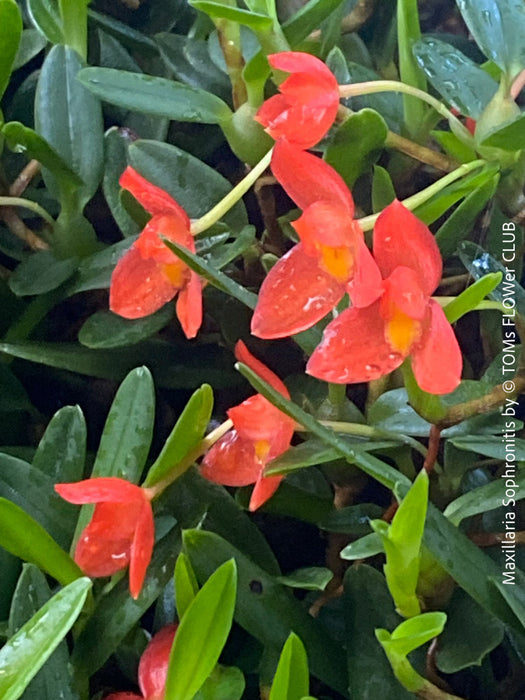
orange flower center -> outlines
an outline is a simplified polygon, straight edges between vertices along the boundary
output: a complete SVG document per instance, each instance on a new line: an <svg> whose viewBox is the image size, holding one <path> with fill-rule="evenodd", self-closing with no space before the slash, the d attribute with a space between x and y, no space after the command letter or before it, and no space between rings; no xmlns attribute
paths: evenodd
<svg viewBox="0 0 525 700"><path fill-rule="evenodd" d="M391 317L387 320L385 332L386 338L392 349L404 355L408 354L411 347L419 338L421 331L421 322L414 319L403 312L395 305Z"/></svg>
<svg viewBox="0 0 525 700"><path fill-rule="evenodd" d="M161 268L163 273L168 279L174 288L181 289L187 281L189 269L182 261L178 260L176 262L167 264L161 264Z"/></svg>
<svg viewBox="0 0 525 700"><path fill-rule="evenodd" d="M254 443L255 453L258 460L263 463L267 460L270 449L270 442L267 440L256 440Z"/></svg>
<svg viewBox="0 0 525 700"><path fill-rule="evenodd" d="M321 265L323 269L334 277L338 282L346 282L351 276L354 265L354 258L351 251L348 246L333 247L321 244L316 244L316 248L320 254Z"/></svg>

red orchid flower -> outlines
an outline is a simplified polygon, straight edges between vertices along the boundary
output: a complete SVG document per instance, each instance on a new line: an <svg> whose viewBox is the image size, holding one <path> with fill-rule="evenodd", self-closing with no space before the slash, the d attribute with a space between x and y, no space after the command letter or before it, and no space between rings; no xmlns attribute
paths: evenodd
<svg viewBox="0 0 525 700"><path fill-rule="evenodd" d="M355 306L367 306L382 294L381 274L364 241L363 232L354 218L354 203L350 192L339 174L325 161L292 145L282 138L274 148L272 159L272 172L288 194L303 211L302 216L292 224L302 240L276 263L263 282L252 320L251 330L254 335L267 339L289 336L311 327L333 309L348 291Z"/></svg>
<svg viewBox="0 0 525 700"><path fill-rule="evenodd" d="M254 511L272 496L277 489L282 477L278 476L268 477L263 476L263 471L267 463L287 450L290 445L296 423L274 406L259 393L226 412L233 423L233 428L224 435L206 454L201 464L201 474L210 481L228 486L244 486L255 483L249 506L249 511ZM248 366L269 384L288 399L289 393L282 381L263 364L251 355L242 341L238 341L235 350L236 358Z"/></svg>
<svg viewBox="0 0 525 700"><path fill-rule="evenodd" d="M429 229L396 199L379 216L374 230L373 249L375 259L383 276L383 292L381 298L365 308L353 307L345 310L327 326L321 343L312 354L307 366L307 373L329 382L340 383L366 382L384 376L400 366L406 357L410 355L414 374L419 385L425 391L435 394L444 394L453 391L459 385L462 366L462 356L455 335L441 307L429 297L438 285L442 275L442 263L438 247Z"/></svg>
<svg viewBox="0 0 525 700"><path fill-rule="evenodd" d="M186 213L169 194L149 182L131 167L127 167L120 179L120 185L131 192L152 217L136 241L119 261L113 272L110 288L110 308L114 313L129 319L142 318L155 312L178 294L176 306L177 315L187 339L195 337L202 322L202 289L199 277L162 243L160 236L167 238L195 253L194 240L190 230L190 221Z"/></svg>
<svg viewBox="0 0 525 700"><path fill-rule="evenodd" d="M142 695L129 692L117 692L107 696L105 700L164 700L167 675L171 650L178 625L172 624L163 628L152 638L141 657L138 669L138 675L139 685Z"/></svg>
<svg viewBox="0 0 525 700"><path fill-rule="evenodd" d="M109 576L130 566L129 583L131 596L136 599L140 593L152 554L154 541L154 524L151 506L147 491L125 480L114 477L100 477L73 483L56 484L55 489L66 501L76 504L96 504L91 521L83 531L77 544L74 557L77 564L88 576L95 577Z"/></svg>
<svg viewBox="0 0 525 700"><path fill-rule="evenodd" d="M334 122L339 106L339 92L337 80L333 74L323 62L310 54L299 52L284 52L267 56L272 68L292 74L279 86L280 93L265 101L257 113L255 118L275 140L284 137L291 143L303 149L311 148L322 139Z"/></svg>

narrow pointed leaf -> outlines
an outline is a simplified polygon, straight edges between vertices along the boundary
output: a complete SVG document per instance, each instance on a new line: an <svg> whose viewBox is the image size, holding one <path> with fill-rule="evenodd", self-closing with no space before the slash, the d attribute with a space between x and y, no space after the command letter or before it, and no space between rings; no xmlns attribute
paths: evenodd
<svg viewBox="0 0 525 700"><path fill-rule="evenodd" d="M303 644L298 636L292 632L288 638L282 650L277 669L275 674L270 692L269 700L300 700L309 693L309 676L307 655Z"/></svg>
<svg viewBox="0 0 525 700"><path fill-rule="evenodd" d="M2 48L0 54L0 98L1 98L8 84L18 48L22 32L22 19L19 8L14 0L0 0L0 45Z"/></svg>

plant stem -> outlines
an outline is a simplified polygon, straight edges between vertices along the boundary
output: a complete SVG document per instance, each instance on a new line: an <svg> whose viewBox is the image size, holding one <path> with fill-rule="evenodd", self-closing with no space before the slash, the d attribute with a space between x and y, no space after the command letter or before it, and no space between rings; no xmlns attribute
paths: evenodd
<svg viewBox="0 0 525 700"><path fill-rule="evenodd" d="M403 443L410 446L426 458L427 450L423 445L413 438L401 434L372 427L365 424L336 421L321 421L318 422L323 426L331 428L334 432L352 435L352 436L376 439L388 439Z"/></svg>
<svg viewBox="0 0 525 700"><path fill-rule="evenodd" d="M37 203L23 198L7 196L0 196L0 206L22 207L34 212L42 218L54 228L55 223L54 219Z"/></svg>
<svg viewBox="0 0 525 700"><path fill-rule="evenodd" d="M447 119L453 131L467 141L472 142L472 137L470 133L457 117L443 104L438 100L422 90L398 81L384 80L379 80L338 86L341 98L381 92L400 92L420 99L430 105L442 116Z"/></svg>
<svg viewBox="0 0 525 700"><path fill-rule="evenodd" d="M191 225L191 230L192 234L196 235L208 229L214 224L237 203L266 169L269 165L271 160L272 150L270 150L261 160L258 164L253 167L246 177L237 184L222 200L203 216L193 221Z"/></svg>
<svg viewBox="0 0 525 700"><path fill-rule="evenodd" d="M343 404L346 397L346 384L340 384L328 383L328 397L330 402L335 409L338 409Z"/></svg>
<svg viewBox="0 0 525 700"><path fill-rule="evenodd" d="M182 461L175 465L171 472L151 487L145 487L144 490L151 500L157 497L192 465L198 458L202 456L229 430L233 427L232 421L228 419L203 438L194 449L189 452Z"/></svg>
<svg viewBox="0 0 525 700"><path fill-rule="evenodd" d="M451 183L486 164L484 160L479 159L462 165L438 180L428 187L402 201L403 205L407 208L412 211L423 204ZM368 231L372 229L380 213L357 219L363 231Z"/></svg>

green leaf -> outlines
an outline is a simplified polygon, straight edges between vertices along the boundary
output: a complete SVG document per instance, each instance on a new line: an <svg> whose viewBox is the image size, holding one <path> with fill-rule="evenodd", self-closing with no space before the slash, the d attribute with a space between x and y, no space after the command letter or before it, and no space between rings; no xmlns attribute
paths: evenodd
<svg viewBox="0 0 525 700"><path fill-rule="evenodd" d="M66 700L76 700L77 696L72 689L72 683L67 642L63 640L25 690L23 700L55 700L59 698ZM19 579L12 601L9 619L9 627L10 635L15 633L50 599L52 594L44 574L38 568L31 564L25 564Z"/></svg>
<svg viewBox="0 0 525 700"><path fill-rule="evenodd" d="M388 587L396 605L396 609L403 617L412 617L420 613L420 606L416 591L419 575L419 558L427 508L429 481L427 473L423 468L407 493L396 512L390 526L386 525L384 521L372 521L371 525L376 533L381 536L386 556L384 571Z"/></svg>
<svg viewBox="0 0 525 700"><path fill-rule="evenodd" d="M441 255L445 258L451 255L455 252L460 241L467 237L472 229L478 216L485 206L492 198L496 191L499 180L499 174L495 176L468 194L460 205L451 214L441 226L436 233L435 238L440 249Z"/></svg>
<svg viewBox="0 0 525 700"><path fill-rule="evenodd" d="M378 518L383 514L384 510L381 506L370 503L363 503L334 510L318 523L320 529L330 532L337 532L346 533L358 536L371 533L370 520L374 518Z"/></svg>
<svg viewBox="0 0 525 700"><path fill-rule="evenodd" d="M5 700L17 700L34 676L53 652L71 628L81 611L92 582L87 578L81 578L70 584L50 599L4 646L0 651L0 696Z"/></svg>
<svg viewBox="0 0 525 700"><path fill-rule="evenodd" d="M491 131L488 137L483 140L481 146L486 147L493 147L515 152L521 149L525 148L525 114L521 114L517 118L494 131Z"/></svg>
<svg viewBox="0 0 525 700"><path fill-rule="evenodd" d="M511 78L525 67L525 46L522 39L525 34L525 8L521 0L458 0L458 6L463 18L475 40L487 57L491 59Z"/></svg>
<svg viewBox="0 0 525 700"><path fill-rule="evenodd" d="M90 0L58 0L65 44L75 50L85 62L87 56L87 6Z"/></svg>
<svg viewBox="0 0 525 700"><path fill-rule="evenodd" d="M402 687L393 675L391 667L375 637L374 630L379 627L393 629L399 622L399 617L394 610L394 606L383 575L378 571L365 564L348 568L344 580L344 599L345 638L347 649L347 659L349 679L349 689L352 697L361 700L376 700L383 697L392 700L409 700L414 697Z"/></svg>
<svg viewBox="0 0 525 700"><path fill-rule="evenodd" d="M177 255L189 267L215 287L226 294L236 299L251 309L255 308L258 298L255 294L249 291L220 271L216 269L202 258L192 253L186 248L168 239L163 239L164 244Z"/></svg>
<svg viewBox="0 0 525 700"><path fill-rule="evenodd" d="M178 121L211 124L219 124L230 117L231 111L225 102L213 94L185 84L159 77L107 68L87 67L79 73L79 81L95 95L102 100L136 112L141 112Z"/></svg>
<svg viewBox="0 0 525 700"><path fill-rule="evenodd" d="M356 540L345 547L343 549L340 553L340 558L347 560L359 560L369 558L385 551L382 538L378 532L373 532Z"/></svg>
<svg viewBox="0 0 525 700"><path fill-rule="evenodd" d="M63 43L64 38L57 0L27 0L27 8L29 16L33 24L50 43L55 44Z"/></svg>
<svg viewBox="0 0 525 700"><path fill-rule="evenodd" d="M14 503L4 498L0 498L0 545L6 550L25 561L34 564L64 585L73 581L82 576L82 572L70 557L53 539L40 524Z"/></svg>
<svg viewBox="0 0 525 700"><path fill-rule="evenodd" d="M413 87L426 91L426 80L413 55L412 48L414 42L420 39L421 35L417 0L397 0L397 20L399 63L399 71L401 81ZM420 129L428 108L421 100L403 94L404 116L404 122L411 135L416 135Z"/></svg>
<svg viewBox="0 0 525 700"><path fill-rule="evenodd" d="M499 436L467 436L456 437L449 440L453 445L459 449L464 450L499 460L505 461L508 450L504 440ZM520 438L516 438L508 445L512 447L512 452L515 456L516 461L525 461L525 439Z"/></svg>
<svg viewBox="0 0 525 700"><path fill-rule="evenodd" d="M431 135L444 150L456 160L462 163L467 163L476 159L476 153L474 149L462 142L455 134L450 131L432 130Z"/></svg>
<svg viewBox="0 0 525 700"><path fill-rule="evenodd" d="M147 57L156 57L158 54L158 48L154 41L148 36L125 23L120 21L109 15L101 14L91 9L88 9L88 17L94 24L113 36L129 49Z"/></svg>
<svg viewBox="0 0 525 700"><path fill-rule="evenodd" d="M133 142L131 135L126 129L111 127L104 136L105 146L105 164L103 180L103 187L104 195L113 216L122 233L126 237L135 235L140 233L140 227L130 215L123 204L121 196L122 190L119 184L119 179L127 165L127 154L129 145Z"/></svg>
<svg viewBox="0 0 525 700"><path fill-rule="evenodd" d="M85 321L78 334L79 342L86 347L98 349L113 348L133 345L150 337L166 326L173 318L174 304L167 304L155 313L140 319L126 319L108 310L101 310L96 312Z"/></svg>
<svg viewBox="0 0 525 700"><path fill-rule="evenodd" d="M23 30L15 59L13 65L13 71L23 66L31 60L46 47L47 41L45 37L36 29L30 29L32 28Z"/></svg>
<svg viewBox="0 0 525 700"><path fill-rule="evenodd" d="M201 689L194 698L194 700L241 700L246 686L243 674L237 667L228 667L217 665L205 682Z"/></svg>
<svg viewBox="0 0 525 700"><path fill-rule="evenodd" d="M9 122L2 127L2 131L6 138L10 149L26 153L29 157L37 160L52 173L60 190L64 197L71 196L71 191L83 184L82 180L71 168L58 153L42 136L19 122Z"/></svg>
<svg viewBox="0 0 525 700"><path fill-rule="evenodd" d="M460 589L456 589L451 601L447 607L447 623L443 632L440 637L436 660L438 669L444 673L452 674L474 665L480 665L485 657L502 642L504 634L504 626L499 621L484 610ZM469 624L464 624L467 619Z"/></svg>
<svg viewBox="0 0 525 700"><path fill-rule="evenodd" d="M290 588L298 588L304 590L324 590L333 577L333 571L324 567L304 567L293 572L285 576L278 577L277 580Z"/></svg>
<svg viewBox="0 0 525 700"><path fill-rule="evenodd" d="M272 27L273 22L272 18L266 15L231 6L217 2L213 2L206 0L193 0L190 4L198 10L202 11L212 18L219 18L226 19L251 28L255 31L263 31Z"/></svg>
<svg viewBox="0 0 525 700"><path fill-rule="evenodd" d="M325 152L325 159L343 178L348 186L352 187L358 177L369 169L378 158L384 145L388 132L387 126L380 114L370 109L363 109L349 117L336 131Z"/></svg>
<svg viewBox="0 0 525 700"><path fill-rule="evenodd" d="M318 29L322 21L330 16L339 6L345 0L309 0L306 4L302 5L298 11L289 19L283 23L282 27L284 34L292 48L296 48L313 30Z"/></svg>
<svg viewBox="0 0 525 700"><path fill-rule="evenodd" d="M18 6L14 0L0 0L0 45L2 49L0 53L0 100L9 82L9 80L15 59L17 53L22 32L22 18Z"/></svg>
<svg viewBox="0 0 525 700"><path fill-rule="evenodd" d="M175 598L177 613L179 620L183 617L186 611L194 599L199 589L198 584L189 559L185 553L181 552L177 558L175 565L174 578L175 594Z"/></svg>
<svg viewBox="0 0 525 700"><path fill-rule="evenodd" d="M55 46L46 57L39 79L35 101L35 129L61 157L70 168L81 178L83 185L75 189L79 212L91 198L98 187L102 176L103 162L103 121L100 103L77 79L83 64L77 53L68 47L62 46ZM52 193L56 191L56 181L46 169L44 175L46 182Z"/></svg>
<svg viewBox="0 0 525 700"><path fill-rule="evenodd" d="M300 700L309 693L309 680L308 661L305 648L300 639L293 631L288 638L281 653L279 661L270 692L269 700Z"/></svg>
<svg viewBox="0 0 525 700"><path fill-rule="evenodd" d="M215 667L229 634L233 620L237 585L237 575L235 561L231 559L220 566L208 579L187 609L179 625L171 653L166 682L166 697L172 700L187 700L195 695Z"/></svg>
<svg viewBox="0 0 525 700"><path fill-rule="evenodd" d="M78 481L82 478L86 453L86 422L79 406L66 406L58 411L50 421L34 455L32 463L34 468L48 475L55 483L62 482L66 483Z"/></svg>
<svg viewBox="0 0 525 700"><path fill-rule="evenodd" d="M9 280L10 289L18 296L26 296L44 294L57 288L71 277L78 267L78 258L70 258L63 260L58 260L51 251L39 251L31 255L19 264Z"/></svg>
<svg viewBox="0 0 525 700"><path fill-rule="evenodd" d="M132 242L130 239L126 239L84 258L81 262L78 268L78 274L72 282L67 291L69 296L82 291L88 291L94 289L104 289L109 288L112 274L115 267L119 259L129 248Z"/></svg>
<svg viewBox="0 0 525 700"><path fill-rule="evenodd" d="M228 542L215 534L199 530L187 530L184 534L184 548L190 559L198 579L203 580L220 564L234 557L238 570L238 596L234 619L260 642L277 651L285 642L291 631L299 635L307 650L311 672L329 686L347 697L347 681L340 644L330 637L322 625L309 614L287 589Z"/></svg>
<svg viewBox="0 0 525 700"><path fill-rule="evenodd" d="M375 165L373 169L372 192L372 206L374 213L380 212L396 198L396 193L390 175L386 169L380 166Z"/></svg>
<svg viewBox="0 0 525 700"><path fill-rule="evenodd" d="M430 612L421 614L404 621L398 625L389 637L388 641L380 641L388 656L391 661L397 657L402 658L440 634L444 628L447 617L445 613L441 612Z"/></svg>
<svg viewBox="0 0 525 700"><path fill-rule="evenodd" d="M231 191L231 184L212 168L188 153L174 146L146 140L140 140L129 146L129 163L149 181L165 190L183 207L191 218L197 218L205 214ZM232 231L241 231L248 223L245 205L240 201L233 206L223 218L224 223L228 225Z"/></svg>
<svg viewBox="0 0 525 700"><path fill-rule="evenodd" d="M443 308L448 321L454 323L465 314L472 310L501 283L502 277L501 271L496 273L489 273L480 278L457 296L457 297Z"/></svg>
<svg viewBox="0 0 525 700"><path fill-rule="evenodd" d="M181 464L202 440L213 410L213 391L209 385L203 384L191 397L177 421L160 454L151 467L144 483L145 487L150 487L162 480L168 473L173 474L176 466ZM191 466L191 462L188 464L184 463L178 476Z"/></svg>
<svg viewBox="0 0 525 700"><path fill-rule="evenodd" d="M415 42L413 49L416 59L431 84L445 99L448 103L462 114L477 120L498 89L498 83L459 50L453 46L433 37L428 37Z"/></svg>

